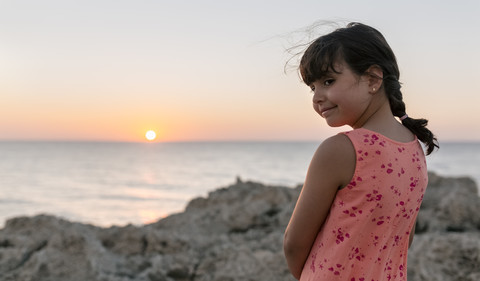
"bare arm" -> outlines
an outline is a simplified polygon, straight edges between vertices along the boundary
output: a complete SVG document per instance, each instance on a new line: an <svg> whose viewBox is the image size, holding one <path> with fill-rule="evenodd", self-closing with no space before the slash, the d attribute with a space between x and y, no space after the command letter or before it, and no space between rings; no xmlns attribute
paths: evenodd
<svg viewBox="0 0 480 281"><path fill-rule="evenodd" d="M313 157L308 170L305 182L289 223L285 232L284 245L284 250L288 266L292 274L295 278L299 279L304 265L307 259L316 237L327 216L338 189L348 184L354 172L355 166L355 152L353 146L348 138L344 135L336 135L324 141L317 150Z"/></svg>

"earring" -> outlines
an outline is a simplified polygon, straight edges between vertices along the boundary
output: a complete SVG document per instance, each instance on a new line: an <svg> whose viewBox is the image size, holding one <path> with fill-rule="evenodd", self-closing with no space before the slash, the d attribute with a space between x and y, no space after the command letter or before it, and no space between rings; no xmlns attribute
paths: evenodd
<svg viewBox="0 0 480 281"><path fill-rule="evenodd" d="M375 90L377 89L373 88L373 92L375 92Z"/></svg>

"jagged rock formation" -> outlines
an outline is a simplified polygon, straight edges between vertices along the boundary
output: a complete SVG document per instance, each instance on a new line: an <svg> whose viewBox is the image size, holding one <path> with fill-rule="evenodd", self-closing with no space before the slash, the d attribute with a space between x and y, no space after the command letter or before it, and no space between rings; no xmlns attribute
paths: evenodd
<svg viewBox="0 0 480 281"><path fill-rule="evenodd" d="M429 174L429 184L417 219L416 234L414 242L409 252L408 269L408 279L415 281L429 281L433 280L446 281L480 281L480 199L475 182L469 178L446 178L433 174Z"/></svg>
<svg viewBox="0 0 480 281"><path fill-rule="evenodd" d="M83 280L96 281L159 281L182 280L208 281L251 280L295 280L290 275L284 260L282 247L283 233L301 188L276 187L238 180L236 184L211 192L207 198L198 198L191 201L184 212L172 215L153 224L140 227L130 225L122 227L101 228L90 225L71 222L52 216L19 217L9 220L0 232L0 280L31 281ZM417 223L417 234L409 255L409 281L438 280L480 280L480 202L474 181L466 178L445 178L430 174L430 181Z"/></svg>

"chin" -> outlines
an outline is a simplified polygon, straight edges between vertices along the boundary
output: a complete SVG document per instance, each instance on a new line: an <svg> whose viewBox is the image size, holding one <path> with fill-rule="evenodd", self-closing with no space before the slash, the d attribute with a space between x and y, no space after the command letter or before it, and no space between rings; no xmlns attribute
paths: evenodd
<svg viewBox="0 0 480 281"><path fill-rule="evenodd" d="M328 126L331 127L340 127L346 125L346 124L342 122L338 122L326 120Z"/></svg>

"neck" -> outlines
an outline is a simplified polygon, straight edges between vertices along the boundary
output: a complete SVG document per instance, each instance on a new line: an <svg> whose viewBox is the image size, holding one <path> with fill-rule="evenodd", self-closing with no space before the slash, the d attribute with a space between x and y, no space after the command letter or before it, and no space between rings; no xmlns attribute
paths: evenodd
<svg viewBox="0 0 480 281"><path fill-rule="evenodd" d="M385 95L383 98L379 97L378 101L372 101L370 107L366 110L364 115L360 118L353 128L363 128L371 130L379 133L392 139L402 142L408 142L414 140L414 135L405 127L399 122L395 118L391 110L390 105Z"/></svg>
<svg viewBox="0 0 480 281"><path fill-rule="evenodd" d="M387 130L387 128L395 127L401 124L395 119L391 110L389 102L385 94L381 93L377 93L373 98L372 101L362 116L358 119L356 123L352 125L352 128L361 128L361 127L375 131L382 131Z"/></svg>

